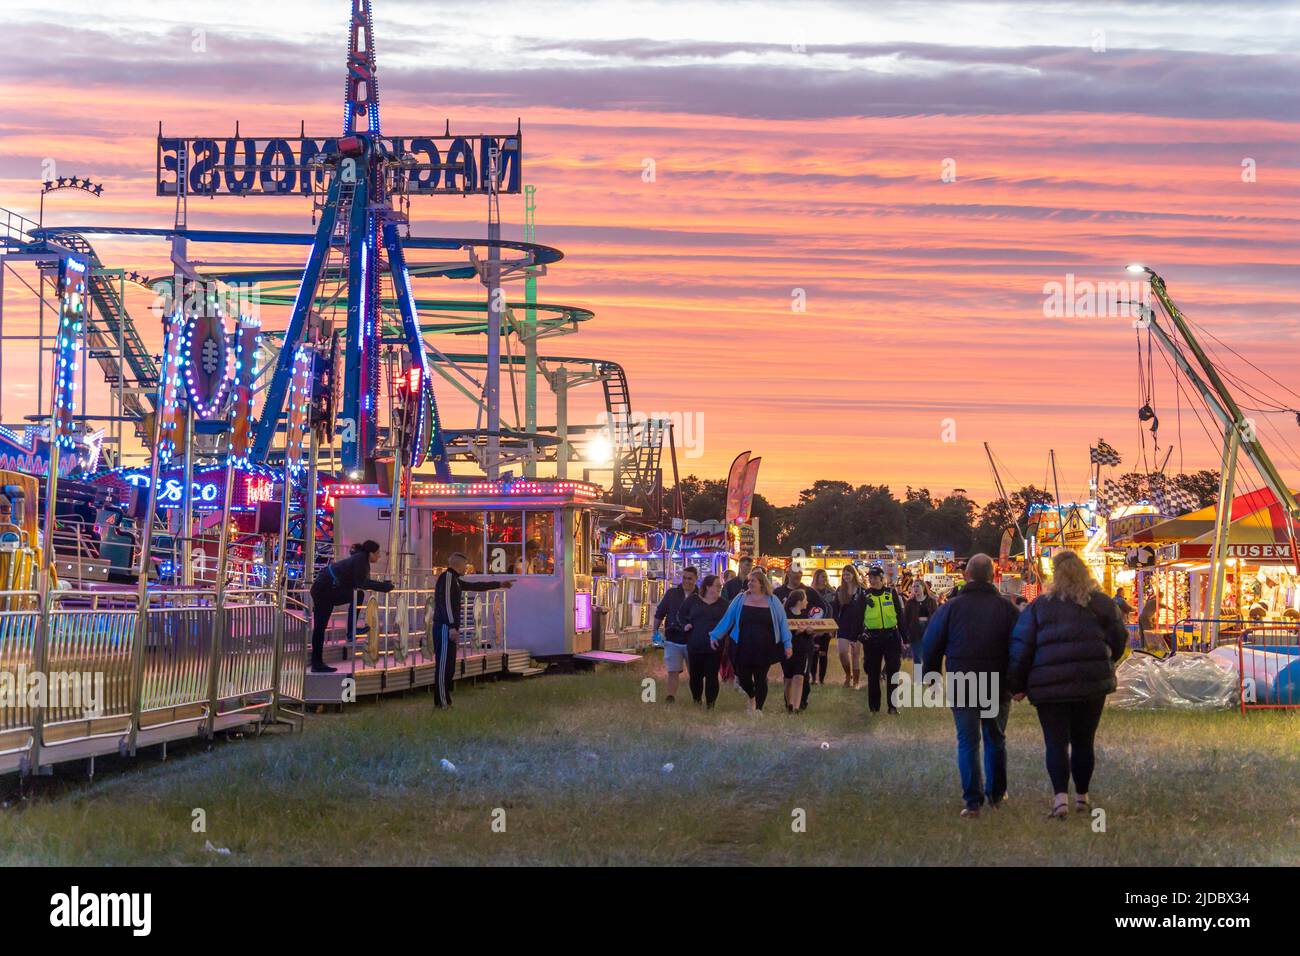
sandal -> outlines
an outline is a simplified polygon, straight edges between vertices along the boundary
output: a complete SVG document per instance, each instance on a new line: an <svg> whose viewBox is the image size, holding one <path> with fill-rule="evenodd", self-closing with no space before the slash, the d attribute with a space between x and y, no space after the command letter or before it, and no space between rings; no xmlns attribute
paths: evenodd
<svg viewBox="0 0 1300 956"><path fill-rule="evenodd" d="M1050 819L1064 819L1068 817L1069 813L1068 804L1068 799L1063 801L1055 802L1052 809L1047 816Z"/></svg>
<svg viewBox="0 0 1300 956"><path fill-rule="evenodd" d="M1075 804L1075 812L1085 813L1088 812L1092 809L1092 805L1089 799L1086 797L1076 797Z"/></svg>

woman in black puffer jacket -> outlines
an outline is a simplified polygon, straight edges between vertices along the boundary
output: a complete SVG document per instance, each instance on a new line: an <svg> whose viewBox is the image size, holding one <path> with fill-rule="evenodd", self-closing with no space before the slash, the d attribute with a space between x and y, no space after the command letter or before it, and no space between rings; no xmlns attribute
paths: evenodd
<svg viewBox="0 0 1300 956"><path fill-rule="evenodd" d="M1007 688L1019 700L1027 696L1037 710L1044 737L1047 769L1054 789L1053 818L1068 816L1068 792L1071 775L1075 785L1077 811L1090 810L1088 795L1094 764L1094 740L1106 696L1116 689L1114 664L1124 655L1128 634L1113 601L1098 588L1079 555L1062 549L1053 558L1053 578L1048 591L1022 612L1011 636Z"/></svg>

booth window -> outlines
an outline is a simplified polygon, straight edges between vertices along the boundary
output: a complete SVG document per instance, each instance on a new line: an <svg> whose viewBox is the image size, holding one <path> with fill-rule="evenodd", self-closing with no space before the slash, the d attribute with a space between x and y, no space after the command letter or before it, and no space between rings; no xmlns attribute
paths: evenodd
<svg viewBox="0 0 1300 956"><path fill-rule="evenodd" d="M522 513L517 511L492 511L487 513L486 561L481 573L498 574L523 574Z"/></svg>
<svg viewBox="0 0 1300 956"><path fill-rule="evenodd" d="M572 551L574 563L574 574L582 576L591 575L591 552L594 540L592 525L594 517L578 510L573 517L574 539L572 543Z"/></svg>
<svg viewBox="0 0 1300 956"><path fill-rule="evenodd" d="M488 566L484 554L484 512L458 511L434 511L431 516L432 566L436 568L446 567L449 556L459 551L467 556L472 573L485 573Z"/></svg>
<svg viewBox="0 0 1300 956"><path fill-rule="evenodd" d="M554 511L548 510L525 512L525 533L524 574L553 574L555 569L554 556Z"/></svg>

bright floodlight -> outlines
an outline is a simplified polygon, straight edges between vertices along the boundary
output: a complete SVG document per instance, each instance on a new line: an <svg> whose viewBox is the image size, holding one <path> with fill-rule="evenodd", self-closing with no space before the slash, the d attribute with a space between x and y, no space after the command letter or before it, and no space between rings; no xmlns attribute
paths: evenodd
<svg viewBox="0 0 1300 956"><path fill-rule="evenodd" d="M610 464L613 460L613 447L609 438L605 433L601 432L588 441L586 448L588 460L596 464Z"/></svg>
<svg viewBox="0 0 1300 956"><path fill-rule="evenodd" d="M1138 274L1144 273L1148 270L1143 265L1135 263L1127 266L1127 271L1131 273Z"/></svg>

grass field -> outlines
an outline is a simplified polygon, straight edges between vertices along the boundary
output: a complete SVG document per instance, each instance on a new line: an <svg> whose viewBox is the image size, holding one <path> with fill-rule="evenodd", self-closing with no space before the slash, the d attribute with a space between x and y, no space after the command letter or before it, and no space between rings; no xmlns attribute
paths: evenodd
<svg viewBox="0 0 1300 956"><path fill-rule="evenodd" d="M303 734L278 734L175 753L164 763L149 753L86 782L72 766L36 786L27 800L10 800L0 815L1 864L846 864L1232 865L1300 863L1300 714L1106 713L1101 728L1093 801L1106 812L1105 832L1095 832L1084 814L1060 823L1043 819L1049 798L1038 725L1030 705L1015 705L1009 727L1011 801L1004 811L962 820L949 712L907 709L898 717L867 715L865 694L830 685L815 691L807 714L786 716L776 692L764 716L747 715L741 694L724 687L717 711L641 702L641 679L660 673L657 654L640 665L585 674L459 687L455 712L435 713L427 694L354 705L344 714L311 715ZM806 832L791 830L794 810L806 813ZM206 815L206 833L192 832L194 810ZM455 774L440 768L442 757L457 765Z"/></svg>

